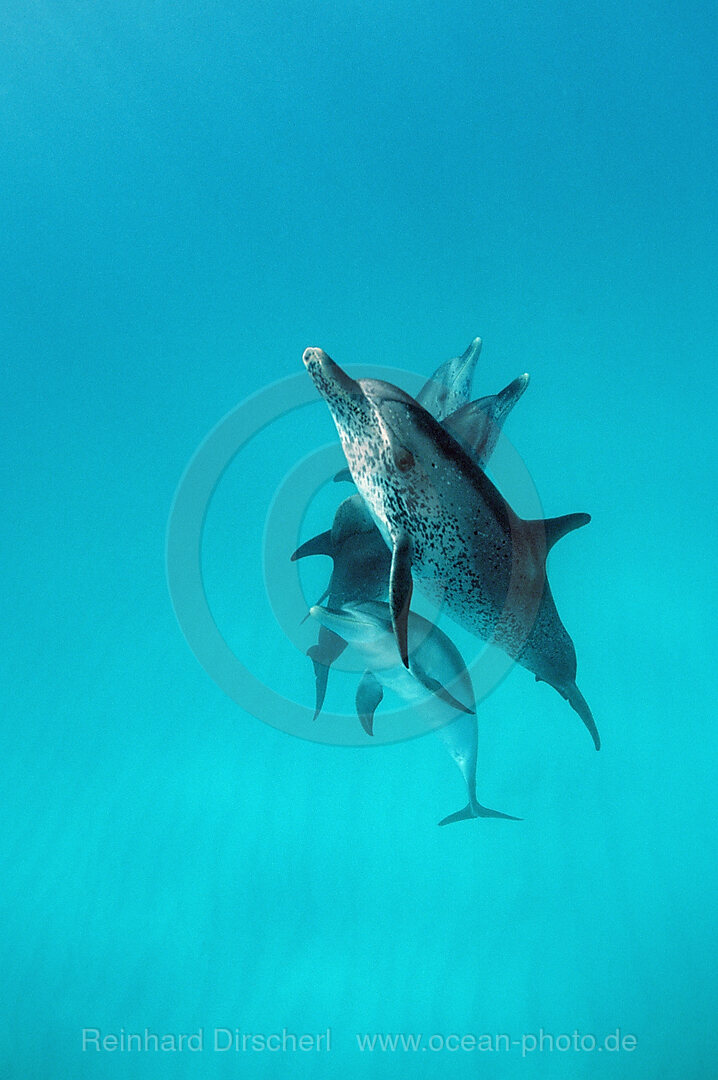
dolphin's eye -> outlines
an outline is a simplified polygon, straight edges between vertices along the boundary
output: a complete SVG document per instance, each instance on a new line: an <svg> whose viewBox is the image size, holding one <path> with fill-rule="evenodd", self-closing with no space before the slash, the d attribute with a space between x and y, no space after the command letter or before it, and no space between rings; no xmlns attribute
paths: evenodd
<svg viewBox="0 0 718 1080"><path fill-rule="evenodd" d="M396 465L400 471L404 472L410 469L414 466L415 462L413 455L407 450L402 450L400 454L396 458Z"/></svg>

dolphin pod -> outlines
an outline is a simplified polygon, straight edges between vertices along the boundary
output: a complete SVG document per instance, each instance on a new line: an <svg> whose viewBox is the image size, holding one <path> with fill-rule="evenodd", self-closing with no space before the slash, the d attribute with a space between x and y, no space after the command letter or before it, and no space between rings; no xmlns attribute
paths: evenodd
<svg viewBox="0 0 718 1080"><path fill-rule="evenodd" d="M477 732L472 683L460 655L448 638L435 627L431 634L424 632L432 647L424 649L422 658L410 658L410 669L394 670L399 662L388 606L376 602L388 599L391 553L360 495L355 494L338 506L331 529L302 544L292 556L293 560L316 554L330 555L334 564L329 584L319 601L328 600L327 608L313 607L310 612L320 624L318 643L307 651L315 670L315 719L323 706L330 667L351 641L367 668L357 692L357 712L366 732L373 735L373 713L383 697L383 686L390 686L404 700L412 703L429 691L436 695L435 706L456 719L435 730L464 777L470 801L463 810L442 820L441 824L476 816L511 817L483 807L476 798ZM482 343L477 337L462 356L447 361L435 371L416 398L449 428L453 426L466 449L482 467L493 452L502 424L528 384L527 374L519 377L497 394L470 402L471 383ZM459 672L472 703L470 712L447 691L443 683L457 677ZM432 627L412 611L409 624ZM334 479L352 479L348 471Z"/></svg>
<svg viewBox="0 0 718 1080"><path fill-rule="evenodd" d="M328 588L320 600L328 599L329 607L335 610L347 604L388 599L391 564L391 553L361 496L357 494L344 501L337 510L331 529L302 544L291 556L293 561L310 555L323 554L332 557L333 569ZM436 370L416 397L454 436L480 467L484 467L492 454L505 419L528 385L529 375L521 375L497 394L470 401L471 384L482 341L476 337L461 356L447 361ZM320 713L326 693L329 668L344 650L346 643L339 634L322 623L317 644L308 653L315 670L315 720ZM335 479L352 479L341 472Z"/></svg>
<svg viewBox="0 0 718 1080"><path fill-rule="evenodd" d="M476 722L431 671L432 659L412 656L413 623L418 617L410 608L414 581L433 600L444 602L453 618L485 640L491 640L567 699L587 727L598 750L600 742L592 714L576 684L576 658L572 642L558 615L546 577L545 554L560 537L591 520L585 513L544 520L525 520L517 516L483 471L496 442L502 422L527 385L528 376L521 376L497 395L470 402L470 384L481 344L477 338L463 355L441 366L415 399L397 387L377 380L353 380L319 348L306 349L303 362L333 416L357 494L340 506L331 530L299 547L293 558L320 553L333 557L327 609L311 609L320 624L319 642L310 655L315 665L318 712L322 704L329 667L362 625L367 650L366 626L373 625L373 645L394 648L396 663L385 668L395 674L379 676L407 699L429 688L459 717L441 729L468 785L470 804L463 810L440 823L478 816L504 816L483 809L475 798ZM364 723L381 699L382 689L373 671L361 683L356 702ZM459 749L450 745L462 728Z"/></svg>
<svg viewBox="0 0 718 1080"><path fill-rule="evenodd" d="M390 598L393 625L402 661L408 666L407 620L415 576L431 599L444 602L455 619L485 640L494 640L512 657L564 696L584 721L598 749L600 743L591 712L575 682L576 660L573 644L558 615L547 579L545 561L548 549L566 533L589 522L588 514L572 514L550 519L528 520L519 517L460 443L414 399L395 386L378 380L353 380L320 349L306 349L304 364L331 411L353 479L375 520L391 545Z"/></svg>

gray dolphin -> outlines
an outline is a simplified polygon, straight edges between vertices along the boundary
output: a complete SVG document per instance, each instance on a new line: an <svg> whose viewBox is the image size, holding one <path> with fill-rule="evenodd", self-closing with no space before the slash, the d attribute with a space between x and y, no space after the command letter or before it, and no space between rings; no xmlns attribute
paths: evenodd
<svg viewBox="0 0 718 1080"><path fill-rule="evenodd" d="M497 394L470 400L474 372L481 348L481 339L476 337L461 356L447 361L434 372L417 396L416 401L448 430L480 467L484 468L494 450L504 421L528 385L529 375L525 373L515 379Z"/></svg>
<svg viewBox="0 0 718 1080"><path fill-rule="evenodd" d="M523 373L497 394L484 397L465 404L440 421L442 425L464 449L467 453L481 469L485 468L494 450L504 422L512 409L528 385L529 375Z"/></svg>
<svg viewBox="0 0 718 1080"><path fill-rule="evenodd" d="M576 656L573 644L558 615L546 576L545 554L562 535L591 521L589 514L573 514L551 519L526 520L519 517L457 439L408 394L393 385L376 380L354 380L319 348L308 348L303 355L305 367L330 408L353 479L392 550L389 591L393 625L402 661L408 667L408 617L414 575L430 598L443 603L457 620L484 640L493 640L513 658L567 698L590 732L597 750L601 745L590 708L576 685Z"/></svg>
<svg viewBox="0 0 718 1080"><path fill-rule="evenodd" d="M471 394L471 387L476 365L480 354L482 343L480 338L476 337L461 356L450 359L440 365L417 394L417 401L430 413L440 420L457 410L469 402Z"/></svg>
<svg viewBox="0 0 718 1080"><path fill-rule="evenodd" d="M301 545L291 556L292 561L314 554L329 555L333 560L333 570L328 588L319 602L327 598L330 608L335 609L354 603L387 599L392 554L359 494L344 501L337 510L332 528ZM453 358L440 365L420 391L419 397L482 468L494 450L502 425L528 384L529 376L524 373L498 393L469 402L471 385L482 342L477 336L460 357ZM307 651L315 670L315 720L321 711L325 697L330 666L344 651L346 643L339 634L322 624L317 644ZM334 479L343 479L342 472Z"/></svg>
<svg viewBox="0 0 718 1080"><path fill-rule="evenodd" d="M409 670L402 665L393 631L391 614L388 604L381 601L347 605L337 610L314 605L309 612L322 626L349 642L362 658L367 667L356 694L357 713L365 731L372 736L375 711L382 699L385 687L389 687L405 700L411 702L424 698L427 688L436 694L436 687L447 681L456 687L457 701L449 696L431 699L438 717L457 717L436 729L435 733L444 743L463 776L470 801L463 809L443 819L440 825L476 817L495 817L516 820L521 819L485 807L479 803L476 795L477 729L474 692L469 674L458 651L446 634L415 612L409 613L408 632L411 643Z"/></svg>

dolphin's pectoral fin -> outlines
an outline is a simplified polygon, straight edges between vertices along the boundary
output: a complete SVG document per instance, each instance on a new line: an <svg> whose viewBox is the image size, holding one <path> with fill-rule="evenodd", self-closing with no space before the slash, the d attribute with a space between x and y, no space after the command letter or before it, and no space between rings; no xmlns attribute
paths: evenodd
<svg viewBox="0 0 718 1080"><path fill-rule="evenodd" d="M295 561L307 556L320 554L332 556L334 552L331 535L331 530L327 530L301 545L291 556L291 561Z"/></svg>
<svg viewBox="0 0 718 1080"><path fill-rule="evenodd" d="M308 650L307 655L313 663L315 678L315 709L313 720L316 721L321 712L325 698L328 681L329 667L318 659L318 646L313 646Z"/></svg>
<svg viewBox="0 0 718 1080"><path fill-rule="evenodd" d="M443 826L458 821L471 819L479 817L489 817L517 821L523 820L520 818L480 806L482 805L474 801L461 810L444 818L439 822L439 826Z"/></svg>
<svg viewBox="0 0 718 1080"><path fill-rule="evenodd" d="M353 478L350 471L347 466L336 473L333 478L333 482L337 483L342 482L348 482L353 483Z"/></svg>
<svg viewBox="0 0 718 1080"><path fill-rule="evenodd" d="M383 698L383 688L372 672L367 670L364 674L359 684L356 695L356 707L358 716L363 728L368 735L373 736L374 713Z"/></svg>
<svg viewBox="0 0 718 1080"><path fill-rule="evenodd" d="M590 708L574 682L564 689L560 691L566 698L570 705L580 716L592 737L596 751L601 749L600 737L593 717Z"/></svg>
<svg viewBox="0 0 718 1080"><path fill-rule="evenodd" d="M413 587L411 568L413 549L411 538L406 533L401 532L394 543L390 575L390 607L394 632L401 659L405 667L409 669L408 640L408 618Z"/></svg>
<svg viewBox="0 0 718 1080"><path fill-rule="evenodd" d="M329 671L332 664L344 651L347 647L347 642L337 634L325 627L320 626L318 642L307 651L307 655L313 663L315 678L315 711L313 719L316 720L320 714L324 703L328 681Z"/></svg>
<svg viewBox="0 0 718 1080"><path fill-rule="evenodd" d="M428 675L415 658L411 658L410 671L417 678L420 683L451 707L461 712L471 715L475 715L475 709L467 706L457 699L436 679Z"/></svg>

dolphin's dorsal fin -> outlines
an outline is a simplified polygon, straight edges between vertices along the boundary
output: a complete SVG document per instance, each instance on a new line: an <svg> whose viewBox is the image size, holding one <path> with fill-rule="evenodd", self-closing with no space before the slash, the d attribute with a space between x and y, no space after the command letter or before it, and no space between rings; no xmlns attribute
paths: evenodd
<svg viewBox="0 0 718 1080"><path fill-rule="evenodd" d="M320 554L332 556L334 553L331 532L331 530L327 530L301 545L291 556L291 561L295 561L307 556Z"/></svg>
<svg viewBox="0 0 718 1080"><path fill-rule="evenodd" d="M547 553L555 543L568 533L589 523L592 517L586 513L574 513L546 519L537 519L530 523L536 530L543 530L545 537L545 543Z"/></svg>

